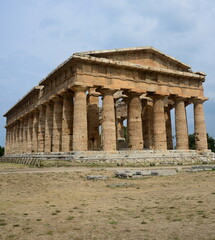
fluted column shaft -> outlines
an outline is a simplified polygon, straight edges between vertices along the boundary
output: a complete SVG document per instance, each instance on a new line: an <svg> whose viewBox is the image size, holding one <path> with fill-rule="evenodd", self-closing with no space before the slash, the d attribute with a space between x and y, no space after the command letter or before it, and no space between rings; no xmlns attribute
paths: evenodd
<svg viewBox="0 0 215 240"><path fill-rule="evenodd" d="M47 153L53 152L52 151L52 145L53 129L53 101L52 103L51 101L46 104L46 112L45 116L46 114L45 125L45 150L43 150Z"/></svg>
<svg viewBox="0 0 215 240"><path fill-rule="evenodd" d="M28 138L27 145L27 152L30 153L32 152L32 139L33 123L33 115L31 112L28 116L28 130L27 134L28 132L27 140Z"/></svg>
<svg viewBox="0 0 215 240"><path fill-rule="evenodd" d="M38 150L38 129L39 115L39 111L36 109L33 113L33 120L32 135L32 152L36 153Z"/></svg>
<svg viewBox="0 0 215 240"><path fill-rule="evenodd" d="M91 150L99 149L100 147L99 127L99 117L98 96L90 95L88 97L88 108L87 112L88 126L88 149Z"/></svg>
<svg viewBox="0 0 215 240"><path fill-rule="evenodd" d="M14 154L15 150L15 126L13 123L12 130L12 154Z"/></svg>
<svg viewBox="0 0 215 240"><path fill-rule="evenodd" d="M22 146L23 140L23 119L20 119L19 128L19 149L18 153L21 154L22 154L23 144Z"/></svg>
<svg viewBox="0 0 215 240"><path fill-rule="evenodd" d="M164 97L162 96L155 96L154 99L153 115L154 131L154 149L157 150L165 150L167 149L166 134L165 118L164 111L164 100L163 102Z"/></svg>
<svg viewBox="0 0 215 240"><path fill-rule="evenodd" d="M173 145L172 132L171 115L170 111L171 109L170 107L166 107L165 110L165 117L166 129L167 145L167 149L169 149L169 150L173 149Z"/></svg>
<svg viewBox="0 0 215 240"><path fill-rule="evenodd" d="M77 86L72 89L75 91L74 100L74 104L73 123L73 151L84 151L88 150L88 142L87 123L87 103L86 92L86 88L81 86Z"/></svg>
<svg viewBox="0 0 215 240"><path fill-rule="evenodd" d="M53 122L53 144L52 151L55 152L59 152L61 151L62 135L62 118L63 102L61 97L57 96L51 100L55 101L54 102Z"/></svg>
<svg viewBox="0 0 215 240"><path fill-rule="evenodd" d="M176 137L176 148L179 150L188 150L189 148L188 131L186 115L186 110L185 106L184 99L177 98L175 104L175 119Z"/></svg>
<svg viewBox="0 0 215 240"><path fill-rule="evenodd" d="M8 135L9 137L8 130L8 126L6 129L6 135L5 142L5 146L4 155L7 155L8 153Z"/></svg>
<svg viewBox="0 0 215 240"><path fill-rule="evenodd" d="M42 104L39 108L39 117L38 134L38 152L44 152L45 138L45 127L46 107L43 105Z"/></svg>
<svg viewBox="0 0 215 240"><path fill-rule="evenodd" d="M16 144L14 145L16 145L15 149L15 153L18 154L19 152L19 121L17 121L16 126Z"/></svg>
<svg viewBox="0 0 215 240"><path fill-rule="evenodd" d="M199 100L196 100L194 103L194 123L195 135L195 139L196 149L200 151L203 151L208 149L207 138L206 132L206 128L204 114L203 101Z"/></svg>
<svg viewBox="0 0 215 240"><path fill-rule="evenodd" d="M101 93L102 93L103 97L102 116L102 143L103 147L102 147L104 151L115 151L116 149L116 131L115 112L114 99L113 95L114 91L107 89L103 89Z"/></svg>
<svg viewBox="0 0 215 240"><path fill-rule="evenodd" d="M27 153L28 138L28 130L29 132L28 125L28 118L29 117L25 116L24 121L24 126L23 130L24 132L24 136L23 141L24 139L23 144L23 149L22 153L25 153L23 154Z"/></svg>
<svg viewBox="0 0 215 240"><path fill-rule="evenodd" d="M142 121L142 104L140 98L139 100L139 95L138 95L134 93L130 93L129 95L128 106L128 145L131 150L142 150L143 148L143 140Z"/></svg>
<svg viewBox="0 0 215 240"><path fill-rule="evenodd" d="M66 92L60 95L63 97L63 104L62 123L62 152L68 152L72 150L72 140L73 114L73 93L71 92Z"/></svg>

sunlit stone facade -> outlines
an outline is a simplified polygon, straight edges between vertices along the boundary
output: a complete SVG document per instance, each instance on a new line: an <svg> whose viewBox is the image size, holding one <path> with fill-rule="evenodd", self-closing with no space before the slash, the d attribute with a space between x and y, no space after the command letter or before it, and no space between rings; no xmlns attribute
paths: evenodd
<svg viewBox="0 0 215 240"><path fill-rule="evenodd" d="M6 128L6 155L45 153L80 151L90 151L94 150L114 152L121 149L140 150L147 149L164 151L173 149L171 111L175 108L176 148L180 150L189 150L186 106L192 103L194 110L194 120L196 144L196 149L200 151L207 151L206 129L204 117L203 102L208 99L204 98L203 84L206 75L201 72L193 72L189 66L151 47L142 47L140 48L133 48L76 53L54 70L18 102L4 115L7 119Z"/></svg>

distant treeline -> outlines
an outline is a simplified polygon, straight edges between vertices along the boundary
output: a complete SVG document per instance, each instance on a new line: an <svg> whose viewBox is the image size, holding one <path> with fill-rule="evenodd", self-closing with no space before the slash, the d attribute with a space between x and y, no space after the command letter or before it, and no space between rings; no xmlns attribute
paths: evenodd
<svg viewBox="0 0 215 240"><path fill-rule="evenodd" d="M208 148L209 150L210 148L212 152L215 152L215 139L207 134ZM195 136L194 134L190 134L189 137L189 148L191 149L195 149Z"/></svg>
<svg viewBox="0 0 215 240"><path fill-rule="evenodd" d="M3 156L4 154L4 147L1 147L0 145L0 156Z"/></svg>

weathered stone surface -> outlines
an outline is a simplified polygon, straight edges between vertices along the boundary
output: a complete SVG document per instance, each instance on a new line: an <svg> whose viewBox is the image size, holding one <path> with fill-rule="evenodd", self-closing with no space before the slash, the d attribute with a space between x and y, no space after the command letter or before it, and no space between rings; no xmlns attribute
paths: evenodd
<svg viewBox="0 0 215 240"><path fill-rule="evenodd" d="M194 119L195 137L196 149L202 151L206 150L208 148L207 143L206 129L204 116L203 101L199 100L196 100L194 103Z"/></svg>
<svg viewBox="0 0 215 240"><path fill-rule="evenodd" d="M74 106L73 125L73 150L76 151L84 151L88 150L88 144L87 125L87 111L86 88L81 86L78 86L72 89L75 91L74 102Z"/></svg>
<svg viewBox="0 0 215 240"><path fill-rule="evenodd" d="M53 102L49 101L51 102L46 103L46 111L45 128L45 153L49 153L52 152L52 147L53 131Z"/></svg>
<svg viewBox="0 0 215 240"><path fill-rule="evenodd" d="M39 107L39 117L38 134L38 152L44 152L45 142L45 125L46 111L46 107L43 105Z"/></svg>
<svg viewBox="0 0 215 240"><path fill-rule="evenodd" d="M108 176L100 175L88 175L87 178L87 180L95 180L93 181L100 180L107 180L108 178Z"/></svg>
<svg viewBox="0 0 215 240"><path fill-rule="evenodd" d="M74 109L73 100L73 96L74 94L70 92L65 92L60 95L63 97L63 103L62 122L62 143L63 143L61 147L62 152L68 152L72 150L72 144L73 126L73 113Z"/></svg>
<svg viewBox="0 0 215 240"><path fill-rule="evenodd" d="M167 149L166 136L165 117L164 112L164 106L163 97L161 96L155 96L154 101L154 109L153 107L154 113L154 135L154 149L157 150L165 150Z"/></svg>
<svg viewBox="0 0 215 240"><path fill-rule="evenodd" d="M115 115L114 100L113 95L114 91L107 89L103 89L102 92L103 99L102 118L102 147L104 151L116 151L116 132Z"/></svg>
<svg viewBox="0 0 215 240"><path fill-rule="evenodd" d="M171 116L170 112L171 108L170 107L166 107L165 110L165 118L166 128L167 148L169 150L173 149L173 140L172 131Z"/></svg>
<svg viewBox="0 0 215 240"><path fill-rule="evenodd" d="M188 134L187 120L186 115L186 111L185 106L184 99L178 98L176 99L175 108L175 117L176 135L176 141L177 145L176 146L178 150L185 150L189 149Z"/></svg>
<svg viewBox="0 0 215 240"><path fill-rule="evenodd" d="M88 98L88 109L87 113L88 131L88 149L91 150L99 150L101 146L100 142L99 129L99 114L98 99L99 101L98 92L96 97L95 92L91 92Z"/></svg>
<svg viewBox="0 0 215 240"><path fill-rule="evenodd" d="M100 150L101 145L103 151L114 152L118 149L130 148L130 151L144 149L162 151L173 149L170 110L175 107L176 119L176 139L177 148L181 151L188 149L187 123L185 105L194 104L195 131L196 149L200 152L207 152L206 129L204 119L203 102L206 100L202 85L205 80L205 74L201 72L193 73L189 66L151 47L112 50L96 51L75 54L53 71L28 93L14 106L5 114L7 121L6 143L5 150L6 155L45 153L79 151ZM183 159L175 161L176 157L164 158L161 154L160 159L153 161L153 155L143 160L138 156L134 155L134 160L137 164L141 161L156 165L160 161L164 164L182 164ZM114 159L119 166L125 164L128 158ZM126 132L124 132L123 122L128 123ZM103 97L102 105L100 100L101 92ZM71 91L76 93L70 97ZM204 156L204 162L208 161ZM51 106L54 101L53 109ZM100 104L102 111L99 110Z"/></svg>
<svg viewBox="0 0 215 240"><path fill-rule="evenodd" d="M129 148L132 150L142 150L143 148L143 141L142 122L142 115L141 117L142 110L142 106L140 98L139 100L139 95L134 93L128 93L129 97L128 110L128 136Z"/></svg>
<svg viewBox="0 0 215 240"><path fill-rule="evenodd" d="M123 171L117 171L115 172L115 176L121 178L142 178L148 176L169 176L174 175L178 172L175 170L156 170L148 171L150 170L140 171L130 171L127 170Z"/></svg>
<svg viewBox="0 0 215 240"><path fill-rule="evenodd" d="M54 101L53 119L53 128L52 149L53 152L59 152L61 151L62 135L62 117L63 105L63 101L61 97L55 96L57 97L52 98L52 101Z"/></svg>
<svg viewBox="0 0 215 240"><path fill-rule="evenodd" d="M177 171L175 170L153 170L152 173L152 175L165 176L171 176L177 174Z"/></svg>

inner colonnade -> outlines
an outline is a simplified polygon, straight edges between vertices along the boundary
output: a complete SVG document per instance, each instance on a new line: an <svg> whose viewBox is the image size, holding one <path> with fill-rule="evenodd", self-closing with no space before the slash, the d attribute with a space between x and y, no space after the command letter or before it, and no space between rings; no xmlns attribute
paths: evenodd
<svg viewBox="0 0 215 240"><path fill-rule="evenodd" d="M97 150L113 152L121 149L140 150L147 149L164 151L173 149L172 124L170 111L175 108L176 150L189 150L186 108L189 104L193 105L196 148L199 151L207 151L206 129L204 117L203 102L208 99L204 97L202 84L205 80L205 74L201 72L194 72L185 64L151 47L112 50L96 51L75 54L52 72L20 100L4 115L7 119L6 130L6 155L65 152L78 151L88 151ZM125 132L123 121L127 122L127 127Z"/></svg>

